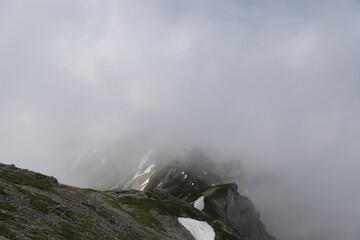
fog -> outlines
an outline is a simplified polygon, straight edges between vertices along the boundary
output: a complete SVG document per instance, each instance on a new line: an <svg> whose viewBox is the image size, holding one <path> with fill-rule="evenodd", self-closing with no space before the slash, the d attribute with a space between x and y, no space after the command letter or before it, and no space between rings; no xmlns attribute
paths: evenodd
<svg viewBox="0 0 360 240"><path fill-rule="evenodd" d="M228 0L190 1L161 0L147 1L46 1L0 1L0 161L57 177L63 183L80 186L92 185L83 180L91 167L88 163L79 168L82 159L85 155L102 151L112 156L108 169L118 166L123 170L136 163L149 147L162 145L196 146L203 149L209 149L222 159L235 158L241 161L244 175L241 183L259 211L270 232L280 239L332 239L360 240L360 194L358 190L360 162L360 79L360 5L358 1L309 1Z"/></svg>

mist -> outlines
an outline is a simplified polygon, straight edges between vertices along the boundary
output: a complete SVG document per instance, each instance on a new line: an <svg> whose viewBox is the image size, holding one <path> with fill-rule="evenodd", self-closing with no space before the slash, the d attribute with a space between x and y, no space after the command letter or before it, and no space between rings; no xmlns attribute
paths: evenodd
<svg viewBox="0 0 360 240"><path fill-rule="evenodd" d="M360 80L360 5L358 1L247 1L177 1L173 0L137 1L0 1L0 161L54 176L64 183L79 186L92 186L92 181L83 181L90 171L98 171L88 164L103 161L101 157L81 165L81 159L86 155L107 153L107 169L119 170L119 174L138 162L151 146L196 146L209 151L215 159L239 158L244 169L241 185L261 213L261 217L270 232L280 239L332 239L355 240L360 239L360 194L358 190L360 162Z"/></svg>

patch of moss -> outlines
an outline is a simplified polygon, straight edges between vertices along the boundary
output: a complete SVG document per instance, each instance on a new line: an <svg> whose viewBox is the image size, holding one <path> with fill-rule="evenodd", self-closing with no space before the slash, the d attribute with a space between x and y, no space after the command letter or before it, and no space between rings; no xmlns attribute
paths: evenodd
<svg viewBox="0 0 360 240"><path fill-rule="evenodd" d="M5 192L3 187L1 185L0 187L0 195L3 195L8 196L9 194Z"/></svg>
<svg viewBox="0 0 360 240"><path fill-rule="evenodd" d="M45 240L49 238L46 237L40 232L36 230L30 230L30 233L32 234L28 234L27 237L31 238L29 239L38 240Z"/></svg>
<svg viewBox="0 0 360 240"><path fill-rule="evenodd" d="M16 221L9 221L8 224L12 225L18 228L24 229L24 226L20 223Z"/></svg>
<svg viewBox="0 0 360 240"><path fill-rule="evenodd" d="M80 192L86 195L88 195L92 193L92 192L96 192L96 190L90 189L85 189L81 188L78 190L82 191Z"/></svg>
<svg viewBox="0 0 360 240"><path fill-rule="evenodd" d="M50 182L44 178L42 176L40 179L28 176L29 175L14 173L0 172L0 179L11 184L15 184L22 185L30 186L43 190L51 192L53 192L52 186Z"/></svg>
<svg viewBox="0 0 360 240"><path fill-rule="evenodd" d="M30 207L36 211L43 214L47 214L49 213L49 209L47 204L45 202L37 200L35 200L31 202Z"/></svg>
<svg viewBox="0 0 360 240"><path fill-rule="evenodd" d="M57 234L59 234L62 240L73 240L84 239L83 236L82 236L73 230L69 224L63 221L63 222L60 223L61 231Z"/></svg>
<svg viewBox="0 0 360 240"><path fill-rule="evenodd" d="M4 226L0 225L0 236L6 237L10 239L15 239L16 236L7 228Z"/></svg>
<svg viewBox="0 0 360 240"><path fill-rule="evenodd" d="M9 211L13 211L13 212L17 210L15 207L10 204L0 204L0 209L6 210Z"/></svg>
<svg viewBox="0 0 360 240"><path fill-rule="evenodd" d="M35 193L34 194L27 190L22 188L22 187L17 186L16 188L17 190L18 191L24 194L30 201L30 207L40 213L44 214L48 214L49 212L49 205L53 205L57 204L55 201L50 198L46 196L41 194Z"/></svg>
<svg viewBox="0 0 360 240"><path fill-rule="evenodd" d="M15 218L13 216L6 213L0 212L0 221L9 220L15 220Z"/></svg>
<svg viewBox="0 0 360 240"><path fill-rule="evenodd" d="M148 198L136 198L129 196L125 196L117 199L117 203L123 204L133 209L133 212L126 212L132 216L136 219L142 224L151 228L164 231L165 230L159 220L152 216L151 210L155 210L161 215L168 215L178 217L183 216L187 216L195 219L202 220L208 219L199 211L191 207L185 205L185 204L166 201L162 201Z"/></svg>
<svg viewBox="0 0 360 240"><path fill-rule="evenodd" d="M37 234L37 235L28 236L30 239L35 240L48 240L48 238L42 235Z"/></svg>

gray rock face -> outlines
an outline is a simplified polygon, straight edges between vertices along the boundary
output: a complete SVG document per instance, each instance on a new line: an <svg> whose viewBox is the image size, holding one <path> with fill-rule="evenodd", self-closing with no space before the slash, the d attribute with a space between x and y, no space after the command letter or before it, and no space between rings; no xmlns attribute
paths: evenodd
<svg viewBox="0 0 360 240"><path fill-rule="evenodd" d="M260 220L260 215L250 200L246 197L240 195L237 191L237 184L226 184L224 185L216 186L204 192L206 208L207 212L215 217L219 217L226 223L236 230L237 230L240 235L245 236L250 240L275 240L275 238L268 234L264 224Z"/></svg>

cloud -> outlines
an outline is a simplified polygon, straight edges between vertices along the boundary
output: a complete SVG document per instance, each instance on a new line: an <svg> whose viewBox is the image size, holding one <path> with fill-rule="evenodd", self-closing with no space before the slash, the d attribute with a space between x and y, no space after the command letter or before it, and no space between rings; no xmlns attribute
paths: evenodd
<svg viewBox="0 0 360 240"><path fill-rule="evenodd" d="M115 142L139 142L143 145L177 143L216 148L223 155L241 158L248 173L246 180L251 195L271 230L284 239L337 239L358 239L358 215L357 206L360 196L356 191L360 136L359 85L359 5L357 1L267 1L157 1L150 2L100 1L2 1L0 8L0 141L0 157L2 162L12 163L56 176L65 183L77 183L78 179L70 178L68 171L84 153L95 146L114 146ZM139 156L141 147L123 148L123 156ZM267 184L267 176L278 179Z"/></svg>

